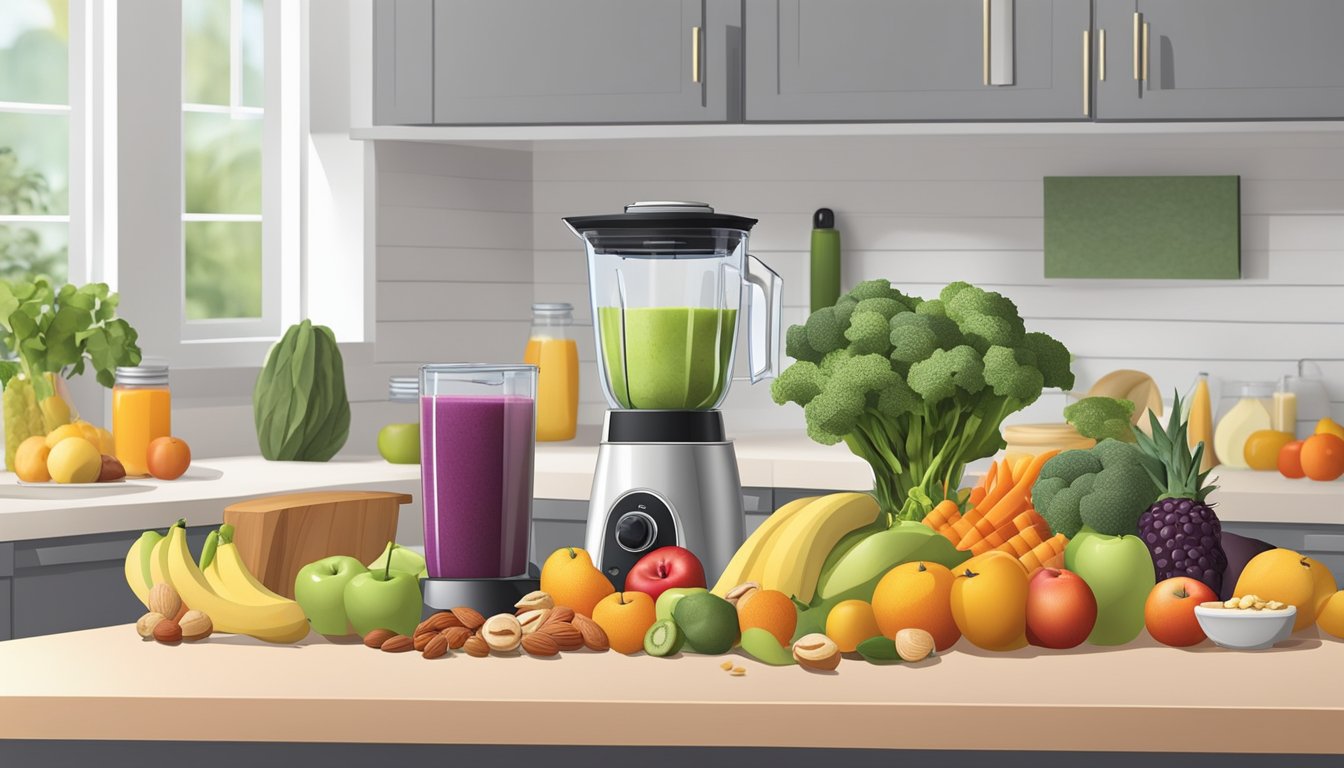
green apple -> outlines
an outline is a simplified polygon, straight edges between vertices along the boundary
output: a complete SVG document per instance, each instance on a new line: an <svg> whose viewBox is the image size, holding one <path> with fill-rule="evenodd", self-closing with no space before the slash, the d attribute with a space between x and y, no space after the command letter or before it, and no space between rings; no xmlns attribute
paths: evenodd
<svg viewBox="0 0 1344 768"><path fill-rule="evenodd" d="M340 636L351 634L351 630L344 603L344 589L356 577L367 572L366 567L355 558L347 556L332 556L310 563L299 570L295 583L295 598L310 621L313 630L323 635Z"/></svg>
<svg viewBox="0 0 1344 768"><path fill-rule="evenodd" d="M670 588L665 590L660 594L655 603L656 620L672 619L675 606L684 597L693 594L706 592L706 588L694 587L686 587L682 588Z"/></svg>
<svg viewBox="0 0 1344 768"><path fill-rule="evenodd" d="M1069 543L1065 551L1065 568L1078 574L1091 588L1097 603L1097 619L1087 642L1097 645L1120 645L1135 639L1145 626L1145 603L1156 582L1151 556L1142 540L1135 535L1113 536L1101 534L1085 527Z"/></svg>
<svg viewBox="0 0 1344 768"><path fill-rule="evenodd" d="M390 569L390 558L382 570L367 571L350 580L344 591L345 610L355 631L362 636L375 629L383 628L405 635L412 635L422 616L423 603L417 574Z"/></svg>
<svg viewBox="0 0 1344 768"><path fill-rule="evenodd" d="M418 464L420 460L420 438L419 423L393 423L385 426L378 432L377 445L380 455L391 464Z"/></svg>
<svg viewBox="0 0 1344 768"><path fill-rule="evenodd" d="M413 550L408 549L396 544L390 544L376 560L368 564L369 571L383 569L388 565L387 560L390 551L391 555L391 569L416 574L418 578L423 579L428 578L425 558Z"/></svg>

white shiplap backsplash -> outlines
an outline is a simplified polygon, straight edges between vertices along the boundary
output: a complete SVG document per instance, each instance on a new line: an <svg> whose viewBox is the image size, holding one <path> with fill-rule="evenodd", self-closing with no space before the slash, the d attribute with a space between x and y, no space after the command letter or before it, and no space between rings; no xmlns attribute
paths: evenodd
<svg viewBox="0 0 1344 768"><path fill-rule="evenodd" d="M809 232L814 208L833 207L843 239L844 284L884 276L906 291L931 297L947 281L966 280L1014 298L1030 327L1054 334L1073 350L1080 390L1114 368L1136 368L1151 373L1166 393L1187 388L1201 369L1222 380L1273 380L1295 370L1299 358L1344 358L1344 134L1243 134L1203 135L935 136L727 139L549 145L533 151L532 191L535 300L571 300L577 307L584 378L582 419L596 424L604 406L596 385L582 251L559 218L566 215L616 211L626 202L643 199L703 200L724 211L760 218L751 236L752 251L785 277L786 322L796 322L806 315ZM1233 174L1242 176L1242 279L1238 281L1047 281L1043 276L1042 177L1050 175L1172 175ZM737 384L725 408L732 429L800 426L800 409L772 405L766 385ZM1018 421L1058 420L1065 398L1054 393L1014 419ZM1335 413L1344 416L1344 361L1319 366L1331 380Z"/></svg>

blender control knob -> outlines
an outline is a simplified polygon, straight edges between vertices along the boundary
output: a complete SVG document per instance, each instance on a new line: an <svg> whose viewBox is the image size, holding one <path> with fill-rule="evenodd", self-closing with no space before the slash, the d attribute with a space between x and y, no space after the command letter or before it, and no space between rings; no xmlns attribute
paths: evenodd
<svg viewBox="0 0 1344 768"><path fill-rule="evenodd" d="M657 526L653 519L643 512L628 512L618 519L615 530L615 538L618 545L629 552L639 552L648 548L655 541L657 533Z"/></svg>

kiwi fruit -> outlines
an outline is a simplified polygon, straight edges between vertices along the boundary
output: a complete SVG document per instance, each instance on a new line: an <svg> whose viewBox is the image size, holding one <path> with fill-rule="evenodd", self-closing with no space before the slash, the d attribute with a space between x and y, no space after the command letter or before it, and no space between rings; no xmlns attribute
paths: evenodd
<svg viewBox="0 0 1344 768"><path fill-rule="evenodd" d="M677 602L674 611L674 621L684 635L689 649L697 653L714 655L726 653L731 650L738 638L738 616L734 606L716 595L707 592L688 595Z"/></svg>
<svg viewBox="0 0 1344 768"><path fill-rule="evenodd" d="M664 619L655 622L644 635L643 646L645 651L648 655L656 657L664 657L674 655L680 651L684 643L685 637L674 621L670 619Z"/></svg>

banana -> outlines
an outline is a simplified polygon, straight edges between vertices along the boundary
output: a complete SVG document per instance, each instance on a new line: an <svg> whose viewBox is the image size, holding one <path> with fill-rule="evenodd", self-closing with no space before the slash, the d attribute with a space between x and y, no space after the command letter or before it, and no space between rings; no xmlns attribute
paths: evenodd
<svg viewBox="0 0 1344 768"><path fill-rule="evenodd" d="M868 493L838 493L829 495L811 503L779 532L780 540L771 551L765 565L760 583L762 588L779 590L805 603L811 602L815 592L818 575L827 556L845 534L875 521L880 511L877 501Z"/></svg>
<svg viewBox="0 0 1344 768"><path fill-rule="evenodd" d="M166 563L166 570L169 580L185 603L193 609L202 611L210 617L217 631L236 634L245 634L267 642L280 643L293 643L305 637L309 630L308 621L299 605L292 601L263 606L248 606L225 598L214 592L206 578L191 555L186 542L185 528L175 525L167 538L167 546L162 558Z"/></svg>
<svg viewBox="0 0 1344 768"><path fill-rule="evenodd" d="M163 536L155 531L145 531L133 544L127 554L124 566L125 574L128 585L143 605L148 606L148 596L152 583L149 567L149 557L158 541L162 540Z"/></svg>
<svg viewBox="0 0 1344 768"><path fill-rule="evenodd" d="M243 562L235 544L229 541L219 545L210 568L216 572L227 593L234 601L250 606L265 606L281 604L295 604L295 602L272 591L254 577Z"/></svg>
<svg viewBox="0 0 1344 768"><path fill-rule="evenodd" d="M754 566L759 565L768 549L773 536L794 515L819 497L806 497L787 503L775 511L747 538L734 555L711 591L722 598L734 587L744 582L753 580L750 576Z"/></svg>
<svg viewBox="0 0 1344 768"><path fill-rule="evenodd" d="M171 584L167 566L167 557L169 536L162 536L154 545L149 554L148 561L151 585L161 583ZM177 525L183 525L185 521L179 521ZM170 535L173 528L169 528Z"/></svg>

